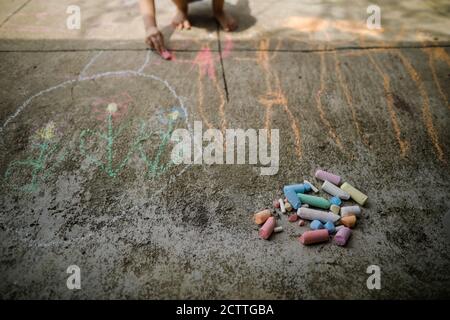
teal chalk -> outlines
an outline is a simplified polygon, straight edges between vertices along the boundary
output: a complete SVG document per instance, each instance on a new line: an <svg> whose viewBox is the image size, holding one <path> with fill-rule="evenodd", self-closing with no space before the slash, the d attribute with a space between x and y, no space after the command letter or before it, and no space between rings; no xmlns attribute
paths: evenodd
<svg viewBox="0 0 450 320"><path fill-rule="evenodd" d="M297 195L302 203L305 203L310 205L316 207L324 209L329 209L331 204L330 203L327 199L321 197L313 196L301 193L297 193Z"/></svg>

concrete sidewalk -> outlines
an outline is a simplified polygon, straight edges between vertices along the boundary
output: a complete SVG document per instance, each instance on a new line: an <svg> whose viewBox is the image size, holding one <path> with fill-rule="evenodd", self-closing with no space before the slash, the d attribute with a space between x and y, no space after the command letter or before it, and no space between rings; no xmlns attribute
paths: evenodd
<svg viewBox="0 0 450 320"><path fill-rule="evenodd" d="M143 29L135 1L9 0L0 4L0 289L1 298L194 298L303 299L320 298L450 298L450 193L449 149L450 41L449 5L444 1L381 1L382 31L366 29L368 1L359 1L357 6L343 1L227 1L230 12L237 16L241 27L234 33L222 33L211 17L209 1L194 2L191 12L194 29L180 32L169 27L174 9L169 1L157 1L159 24L174 55L174 61L164 61L143 46ZM318 166L337 173L369 195L369 201L347 247L341 248L331 243L307 247L301 245L296 238L307 229L288 222L285 215L279 222L286 230L267 241L259 240L251 214L271 205L273 199L280 198L283 185L308 180L317 183L312 174ZM191 129L194 121L201 121L206 128L280 129L280 169L276 176L261 176L254 165L168 165L171 145L163 140L175 128ZM67 5L80 5L82 21L81 30L66 29ZM382 290L367 290L367 266L379 265L382 272ZM82 272L82 290L67 290L67 266L78 265Z"/></svg>

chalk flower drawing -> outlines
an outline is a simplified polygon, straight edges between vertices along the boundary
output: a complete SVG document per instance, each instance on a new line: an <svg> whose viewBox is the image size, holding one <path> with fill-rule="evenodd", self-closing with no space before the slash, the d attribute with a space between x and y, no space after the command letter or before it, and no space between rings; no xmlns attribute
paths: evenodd
<svg viewBox="0 0 450 320"><path fill-rule="evenodd" d="M56 135L55 124L52 122L48 122L44 127L37 130L35 134L36 141L33 142L32 149L37 149L37 156L35 152L26 159L12 161L9 165L5 173L5 179L11 182L13 187L26 192L32 192L37 191L40 184L44 182L47 178L65 157L65 153L63 151L58 157L57 153L59 146L56 140ZM20 177L26 182L22 183L16 181L21 181Z"/></svg>
<svg viewBox="0 0 450 320"><path fill-rule="evenodd" d="M112 114L112 120L115 121L121 119L124 115L128 113L131 104L133 100L128 93L124 92L109 98L97 98L92 104L92 110L97 120L104 121L108 114ZM105 105L107 106L105 109Z"/></svg>

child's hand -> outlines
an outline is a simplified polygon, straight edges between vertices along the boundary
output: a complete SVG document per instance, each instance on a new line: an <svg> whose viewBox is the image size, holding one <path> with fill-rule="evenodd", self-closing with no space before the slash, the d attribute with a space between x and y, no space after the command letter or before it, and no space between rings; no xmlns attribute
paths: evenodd
<svg viewBox="0 0 450 320"><path fill-rule="evenodd" d="M156 50L160 55L167 51L164 45L164 39L162 34L157 27L148 27L146 31L146 37L145 41L151 48Z"/></svg>

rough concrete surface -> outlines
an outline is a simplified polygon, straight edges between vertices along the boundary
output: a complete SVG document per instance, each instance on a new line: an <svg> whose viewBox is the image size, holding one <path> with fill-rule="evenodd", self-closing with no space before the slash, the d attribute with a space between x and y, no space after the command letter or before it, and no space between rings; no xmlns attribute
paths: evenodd
<svg viewBox="0 0 450 320"><path fill-rule="evenodd" d="M194 28L189 31L173 31L169 25L174 6L168 1L157 1L159 24L174 55L174 61L164 61L143 46L143 31L136 1L83 1L4 0L0 4L0 297L6 299L46 299L165 299L176 298L321 299L450 298L450 169L449 92L450 84L450 10L447 1L380 1L383 30L368 30L365 25L369 2L331 1L227 1L227 6L242 26L234 33L221 32L211 17L209 1L194 2L191 12ZM341 175L344 179L370 196L347 247L339 247L331 243L303 247L296 238L309 228L288 222L284 214L278 222L285 230L266 241L258 239L258 228L252 221L252 213L271 206L273 199L282 197L282 186L306 179L321 185L312 175L319 166ZM205 128L280 129L280 169L275 176L260 176L256 165L170 165L169 157L172 146L166 139L175 128L192 129L194 121L202 121ZM67 30L65 23L68 4L80 5L83 24L80 30ZM368 290L366 268L372 264L381 267L381 290ZM81 290L69 290L66 285L68 266L77 265L81 270Z"/></svg>

